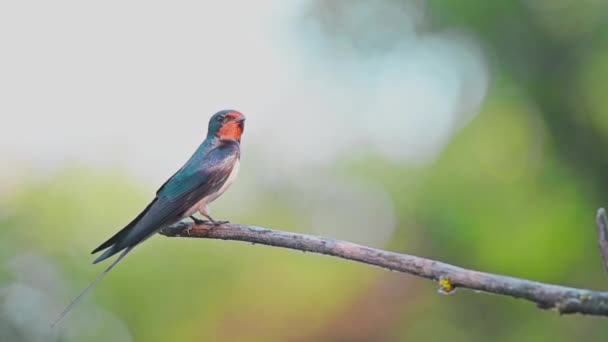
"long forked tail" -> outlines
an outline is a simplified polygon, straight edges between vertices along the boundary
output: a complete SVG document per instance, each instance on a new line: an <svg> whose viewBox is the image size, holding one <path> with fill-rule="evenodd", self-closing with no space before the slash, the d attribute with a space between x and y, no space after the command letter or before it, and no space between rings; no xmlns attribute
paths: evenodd
<svg viewBox="0 0 608 342"><path fill-rule="evenodd" d="M92 283L80 293L78 297L71 302L58 317L51 325L51 327L55 327L67 314L87 293L115 267L131 250L135 246L130 246L124 250L116 260L106 269L102 273L98 275Z"/></svg>

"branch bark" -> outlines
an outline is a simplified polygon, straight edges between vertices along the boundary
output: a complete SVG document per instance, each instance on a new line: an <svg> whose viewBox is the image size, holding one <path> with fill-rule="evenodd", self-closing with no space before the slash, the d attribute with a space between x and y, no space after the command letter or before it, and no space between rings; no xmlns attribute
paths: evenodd
<svg viewBox="0 0 608 342"><path fill-rule="evenodd" d="M608 272L608 221L606 216L606 212L604 208L599 208L597 214L596 219L596 223L600 253L602 257L604 266Z"/></svg>
<svg viewBox="0 0 608 342"><path fill-rule="evenodd" d="M265 228L235 224L225 224L215 227L181 222L161 230L160 234L170 237L202 238L240 241L328 255L376 266L437 281L441 293L451 293L458 287L517 298L521 298L536 303L540 309L553 309L562 314L576 313L608 317L608 293L549 284L518 278L476 271L425 258L376 249L354 243L317 236L287 232ZM608 253L608 247L601 250ZM604 254L605 261L608 254ZM598 223L600 215L598 211Z"/></svg>

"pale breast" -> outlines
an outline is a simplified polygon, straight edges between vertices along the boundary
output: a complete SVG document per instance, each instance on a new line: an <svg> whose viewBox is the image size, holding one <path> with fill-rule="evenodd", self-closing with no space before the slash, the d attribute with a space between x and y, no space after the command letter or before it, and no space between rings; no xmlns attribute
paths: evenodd
<svg viewBox="0 0 608 342"><path fill-rule="evenodd" d="M216 199L224 193L232 184L236 179L237 178L240 167L240 160L237 158L235 162L231 172L225 182L218 191L205 197L207 203L210 203Z"/></svg>
<svg viewBox="0 0 608 342"><path fill-rule="evenodd" d="M240 160L237 158L229 175L224 184L215 192L208 195L203 198L187 211L184 215L184 217L190 216L197 211L204 215L208 214L207 213L207 206L216 199L224 193L236 179L239 171L240 165Z"/></svg>

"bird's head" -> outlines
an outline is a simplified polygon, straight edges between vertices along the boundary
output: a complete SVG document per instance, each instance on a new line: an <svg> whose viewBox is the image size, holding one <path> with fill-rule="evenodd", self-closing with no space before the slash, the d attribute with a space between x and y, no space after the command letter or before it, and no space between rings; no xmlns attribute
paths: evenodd
<svg viewBox="0 0 608 342"><path fill-rule="evenodd" d="M233 110L224 110L219 112L218 112L212 116L209 122L208 137L216 137L223 140L234 140L239 142L244 129L245 116L240 112Z"/></svg>

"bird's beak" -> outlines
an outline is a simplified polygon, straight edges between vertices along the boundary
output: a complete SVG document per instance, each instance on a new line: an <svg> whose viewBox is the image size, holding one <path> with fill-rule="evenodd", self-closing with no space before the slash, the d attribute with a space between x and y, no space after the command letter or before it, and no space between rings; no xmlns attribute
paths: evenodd
<svg viewBox="0 0 608 342"><path fill-rule="evenodd" d="M243 116L240 117L235 120L235 121L239 123L241 123L245 121L247 119Z"/></svg>

